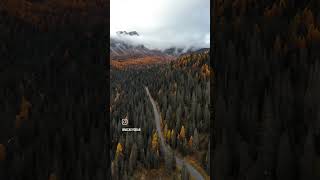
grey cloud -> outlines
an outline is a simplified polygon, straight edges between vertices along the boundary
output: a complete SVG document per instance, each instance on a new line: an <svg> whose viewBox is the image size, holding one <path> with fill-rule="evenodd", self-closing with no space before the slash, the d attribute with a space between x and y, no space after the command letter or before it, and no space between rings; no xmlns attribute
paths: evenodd
<svg viewBox="0 0 320 180"><path fill-rule="evenodd" d="M157 9L157 13L158 13L153 21L155 21L153 25L149 28L145 26L141 26L138 24L132 25L126 29L117 29L120 30L125 30L129 31L136 30L140 35L140 37L135 39L131 39L131 41L136 41L137 43L141 43L145 44L148 48L157 48L161 49L166 48L173 46L182 47L195 47L202 48L210 46L210 0L152 0L155 1L164 1L162 6ZM143 11L143 6L140 7L142 8L136 11ZM122 1L120 0L113 0L116 1Z"/></svg>

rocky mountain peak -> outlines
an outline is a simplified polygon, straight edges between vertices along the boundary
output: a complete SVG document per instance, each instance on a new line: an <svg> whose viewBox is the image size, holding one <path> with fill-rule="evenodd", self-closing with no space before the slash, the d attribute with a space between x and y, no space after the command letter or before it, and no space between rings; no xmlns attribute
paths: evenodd
<svg viewBox="0 0 320 180"><path fill-rule="evenodd" d="M138 32L136 31L129 31L131 32L123 31L117 31L117 33L116 31L117 35L124 35L135 36L139 36Z"/></svg>

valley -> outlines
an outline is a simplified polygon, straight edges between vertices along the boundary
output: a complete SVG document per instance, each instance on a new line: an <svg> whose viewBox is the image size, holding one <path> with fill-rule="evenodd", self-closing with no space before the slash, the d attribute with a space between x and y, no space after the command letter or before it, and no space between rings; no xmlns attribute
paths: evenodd
<svg viewBox="0 0 320 180"><path fill-rule="evenodd" d="M173 60L169 61L163 61L163 59L154 60L149 63L136 64L134 65L127 63L125 68L117 68L111 64L110 78L111 76L111 102L117 99L116 103L112 105L110 126L112 137L111 143L112 175L112 179L148 179L153 178L160 179L209 179L209 168L210 156L209 151L210 97L210 74L212 71L209 67L209 50L206 51L196 52L177 57ZM121 118L128 117L129 124L128 127L136 127L141 128L141 132L122 132ZM133 62L137 59L130 59L129 62ZM160 149L171 149L166 152ZM121 96L117 95L119 90L121 91ZM187 160L183 157L189 157ZM192 158L193 163L190 163Z"/></svg>

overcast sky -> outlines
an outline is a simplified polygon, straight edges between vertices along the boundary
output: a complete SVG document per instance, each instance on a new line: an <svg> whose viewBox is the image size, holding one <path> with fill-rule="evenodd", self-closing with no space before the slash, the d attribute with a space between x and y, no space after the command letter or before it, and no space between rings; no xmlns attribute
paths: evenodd
<svg viewBox="0 0 320 180"><path fill-rule="evenodd" d="M167 48L171 46L181 46L210 47L210 0L111 0L110 3L111 16L110 21L110 27L111 37L115 36L115 31L137 31L140 35L137 41L143 41L144 44L150 47L157 48Z"/></svg>

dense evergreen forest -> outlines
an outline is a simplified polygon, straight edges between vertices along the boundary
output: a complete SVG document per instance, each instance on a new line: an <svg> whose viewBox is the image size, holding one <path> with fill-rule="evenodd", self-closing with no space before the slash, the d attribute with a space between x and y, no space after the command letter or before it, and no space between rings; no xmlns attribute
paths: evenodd
<svg viewBox="0 0 320 180"><path fill-rule="evenodd" d="M48 179L52 180L73 179L106 179L110 177L108 173L109 161L107 143L109 139L107 134L108 126L106 119L106 89L105 42L104 35L107 30L104 25L94 28L75 26L53 30L41 31L34 24L27 24L3 11L1 6L0 11L0 110L0 180L41 180Z"/></svg>
<svg viewBox="0 0 320 180"><path fill-rule="evenodd" d="M215 84L215 96L214 101L215 113L213 143L213 167L212 178L219 180L231 180L235 179L242 180L320 180L320 86L320 50L320 1L314 0L305 1L299 0L263 0L259 1L251 0L216 0L214 6L215 23L214 32L213 63L216 77Z"/></svg>
<svg viewBox="0 0 320 180"><path fill-rule="evenodd" d="M210 157L209 148L209 135L210 113L209 109L210 101L210 90L209 79L210 75L209 60L209 51L182 56L169 64L147 65L143 68L130 67L123 69L111 68L111 121L110 125L111 131L111 155L112 163L111 170L113 179L140 179L143 170L160 169L164 167L164 172L172 179L188 179L189 175L185 167L179 170L175 166L174 155L193 157L193 160L209 175L209 167ZM155 100L161 113L161 128L167 143L175 150L173 154L163 155L160 149L159 137L155 129L154 115L151 104L145 90L144 86L148 87L152 96ZM127 117L129 122L129 127L140 127L142 132L121 132L122 126L121 119ZM145 178L151 177L147 175Z"/></svg>

